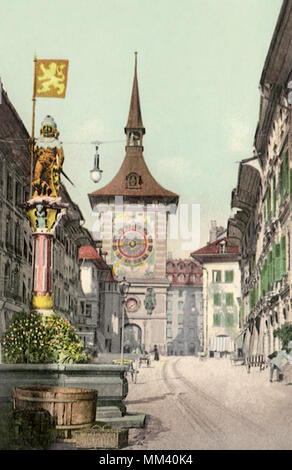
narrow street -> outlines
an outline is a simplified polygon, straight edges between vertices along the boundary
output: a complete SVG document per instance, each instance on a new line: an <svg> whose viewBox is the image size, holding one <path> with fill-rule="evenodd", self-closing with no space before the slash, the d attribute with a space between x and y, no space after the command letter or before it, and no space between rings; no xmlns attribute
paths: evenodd
<svg viewBox="0 0 292 470"><path fill-rule="evenodd" d="M209 359L202 361L194 357L162 357L159 362L152 361L149 368L143 366L139 370L137 383L129 382L129 392L126 402L128 412L144 412L147 416L147 426L143 429L131 429L129 435L129 445L127 450L252 450L258 449L291 450L292 446L292 415L291 388L283 383L269 382L269 369L261 371L257 368L252 368L249 375L244 366L232 365L229 359Z"/></svg>

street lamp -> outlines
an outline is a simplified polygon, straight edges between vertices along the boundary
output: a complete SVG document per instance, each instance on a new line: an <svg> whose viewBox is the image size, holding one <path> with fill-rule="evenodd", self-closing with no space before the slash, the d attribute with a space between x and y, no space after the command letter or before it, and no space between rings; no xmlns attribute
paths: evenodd
<svg viewBox="0 0 292 470"><path fill-rule="evenodd" d="M125 312L125 304L126 298L128 294L130 286L130 282L127 281L125 277L122 278L124 279L120 282L119 287L119 291L122 297L122 320L121 339L121 361L123 364L124 346L124 332Z"/></svg>
<svg viewBox="0 0 292 470"><path fill-rule="evenodd" d="M98 183L100 180L102 176L102 172L103 172L99 167L99 161L98 146L96 146L96 152L94 158L94 166L92 170L90 171L91 175L91 177L94 183Z"/></svg>

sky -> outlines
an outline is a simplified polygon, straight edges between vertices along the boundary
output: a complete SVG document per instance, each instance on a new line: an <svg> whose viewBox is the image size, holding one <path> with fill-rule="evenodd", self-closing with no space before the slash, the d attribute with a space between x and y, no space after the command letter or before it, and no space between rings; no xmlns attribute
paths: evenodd
<svg viewBox="0 0 292 470"><path fill-rule="evenodd" d="M169 247L173 257L184 257L208 241L211 220L216 220L218 225L225 226L231 214L231 192L237 183L238 161L252 156L254 137L258 118L260 93L258 87L264 63L283 0L85 0L81 1L55 0L44 2L33 0L0 1L1 8L0 49L0 75L4 88L29 132L31 132L32 108L33 64L34 53L41 59L69 59L69 69L66 99L38 98L36 105L36 137L44 116L52 115L57 123L65 154L64 171L74 183L74 187L63 180L74 202L79 204L89 230L94 230L96 219L92 214L87 194L107 184L117 172L125 155L125 138L124 129L128 115L134 68L134 52L138 51L138 78L143 121L146 131L144 138L144 157L149 168L156 180L164 187L180 195L180 203L185 209L178 211L178 221L183 221L181 214L187 209L189 214L188 226L196 235L191 239L170 240ZM105 142L99 147L103 177L97 185L90 178L95 148L91 142L97 140ZM191 218L192 206L196 207Z"/></svg>

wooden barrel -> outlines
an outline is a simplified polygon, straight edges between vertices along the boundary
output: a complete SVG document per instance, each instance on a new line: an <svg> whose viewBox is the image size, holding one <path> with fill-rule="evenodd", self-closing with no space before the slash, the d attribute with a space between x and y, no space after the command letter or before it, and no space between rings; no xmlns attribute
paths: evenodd
<svg viewBox="0 0 292 470"><path fill-rule="evenodd" d="M15 387L13 390L13 403L14 409L47 410L56 419L56 428L66 430L80 429L90 426L95 422L97 401L97 390L78 388L57 387L38 385L31 386Z"/></svg>

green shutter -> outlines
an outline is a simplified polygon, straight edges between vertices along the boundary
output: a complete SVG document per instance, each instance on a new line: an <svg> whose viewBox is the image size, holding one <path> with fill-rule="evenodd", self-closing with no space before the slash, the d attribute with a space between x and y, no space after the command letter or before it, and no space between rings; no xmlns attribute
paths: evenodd
<svg viewBox="0 0 292 470"><path fill-rule="evenodd" d="M275 243L272 247L272 282L273 284L276 280L276 247Z"/></svg>
<svg viewBox="0 0 292 470"><path fill-rule="evenodd" d="M285 176L285 192L288 192L289 190L289 160L288 151L287 149L284 160Z"/></svg>
<svg viewBox="0 0 292 470"><path fill-rule="evenodd" d="M213 314L213 325L216 326L220 326L221 322L220 321L220 314Z"/></svg>
<svg viewBox="0 0 292 470"><path fill-rule="evenodd" d="M264 274L263 272L264 280L263 284L264 288L264 295L265 295L267 291L268 279L268 268L267 259L265 259L263 268Z"/></svg>
<svg viewBox="0 0 292 470"><path fill-rule="evenodd" d="M279 178L280 194L280 203L282 203L283 197L283 186L284 188L283 181L283 162L282 162L279 169Z"/></svg>
<svg viewBox="0 0 292 470"><path fill-rule="evenodd" d="M233 295L233 293L226 293L226 305L229 306L233 306L234 302Z"/></svg>
<svg viewBox="0 0 292 470"><path fill-rule="evenodd" d="M281 255L280 268L281 277L286 274L286 236L283 236L280 241L280 251Z"/></svg>
<svg viewBox="0 0 292 470"><path fill-rule="evenodd" d="M250 290L249 297L249 301L250 309L252 310L254 306L254 288L251 292Z"/></svg>
<svg viewBox="0 0 292 470"><path fill-rule="evenodd" d="M279 243L275 245L275 280L280 280L281 278L281 248L280 243Z"/></svg>
<svg viewBox="0 0 292 470"><path fill-rule="evenodd" d="M225 271L225 282L228 283L232 283L233 281L234 274L233 271Z"/></svg>
<svg viewBox="0 0 292 470"><path fill-rule="evenodd" d="M220 293L215 293L213 297L213 301L215 306L221 306L221 297Z"/></svg>
<svg viewBox="0 0 292 470"><path fill-rule="evenodd" d="M230 327L232 327L234 324L234 319L233 314L228 313L226 316L226 325Z"/></svg>
<svg viewBox="0 0 292 470"><path fill-rule="evenodd" d="M272 251L270 251L267 258L268 260L268 290L270 290L273 283L273 273L272 256Z"/></svg>
<svg viewBox="0 0 292 470"><path fill-rule="evenodd" d="M274 174L273 179L273 214L275 217L276 213L276 178Z"/></svg>

